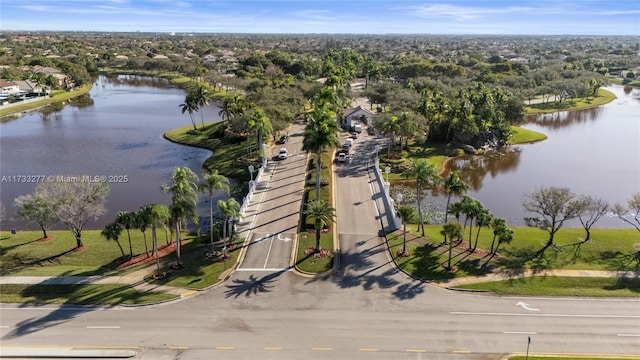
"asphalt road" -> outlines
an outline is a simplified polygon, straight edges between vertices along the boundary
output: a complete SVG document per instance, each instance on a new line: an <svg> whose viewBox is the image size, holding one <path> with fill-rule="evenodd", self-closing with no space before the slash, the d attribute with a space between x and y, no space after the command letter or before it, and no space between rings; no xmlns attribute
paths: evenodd
<svg viewBox="0 0 640 360"><path fill-rule="evenodd" d="M381 140L362 135L355 143L353 162L338 165L336 172L337 226L341 250L339 271L323 277L306 278L286 270L293 241L285 241L295 230L301 186L297 179L301 175L293 137L287 146L294 155L289 159L277 163L253 225L255 233L242 266L226 283L179 302L140 308L40 307L4 305L0 308L0 340L3 348L56 346L97 347L104 349L135 349L143 359L385 359L499 359L501 354L526 351L529 339L530 354L542 353L640 354L640 301L636 299L534 298L502 297L449 291L409 278L390 263L383 239L378 236L380 225L371 187L371 174L367 169L375 142Z"/></svg>

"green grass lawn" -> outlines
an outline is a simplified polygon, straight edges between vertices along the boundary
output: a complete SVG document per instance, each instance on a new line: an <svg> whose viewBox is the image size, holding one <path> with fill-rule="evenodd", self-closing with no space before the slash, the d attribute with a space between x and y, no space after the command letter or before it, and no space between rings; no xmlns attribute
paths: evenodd
<svg viewBox="0 0 640 360"><path fill-rule="evenodd" d="M327 257L321 257L307 256L304 250L310 247L315 247L315 234L304 232L299 235L299 240L298 250L296 258L296 267L300 270L309 273L320 273L331 269L333 265L333 233L321 234L321 241L320 243L321 247L326 248L331 250L331 255Z"/></svg>
<svg viewBox="0 0 640 360"><path fill-rule="evenodd" d="M574 296L597 297L636 297L640 296L640 279L634 278L601 278L569 277L540 277L536 276L502 281L471 284L455 287L461 289L486 290L495 292L500 295L554 296Z"/></svg>
<svg viewBox="0 0 640 360"><path fill-rule="evenodd" d="M508 143L511 145L527 143L535 142L540 141L547 139L546 135L538 132L519 127L511 126L512 130L514 130L514 134Z"/></svg>
<svg viewBox="0 0 640 360"><path fill-rule="evenodd" d="M247 145L246 141L231 141L223 137L223 133L227 123L225 122L215 122L213 123L205 123L205 130L200 130L200 123L197 124L198 131L194 132L192 124L168 131L163 135L169 140L177 143L205 149L212 151L212 155L206 160L204 166L209 169L217 169L219 173L230 178L247 181L251 178L247 169L249 164L253 164L257 169L261 160L259 156L255 153L255 143L253 147L254 153L253 158L247 160Z"/></svg>
<svg viewBox="0 0 640 360"><path fill-rule="evenodd" d="M562 103L551 101L547 103L533 104L525 107L526 113L531 114L552 113L552 112L572 110L581 110L600 106L608 103L616 99L616 96L610 91L603 89L599 89L596 98L591 97L571 99L564 100Z"/></svg>
<svg viewBox="0 0 640 360"><path fill-rule="evenodd" d="M140 292L126 285L37 285L0 285L0 303L19 303L39 305L48 304L66 304L89 305L146 304L178 298L176 295L155 293L151 292Z"/></svg>
<svg viewBox="0 0 640 360"><path fill-rule="evenodd" d="M557 249L549 248L541 252L549 235L541 230L527 227L514 227L515 237L511 244L500 246L499 255L491 258L484 251L473 254L464 251L464 247L454 250L451 264L458 269L454 272L446 272L442 266L448 260L448 247L440 244L444 238L440 234L441 226L437 225L426 226L424 239L416 231L417 225L409 225L407 247L413 256L397 258L398 264L407 272L417 277L425 279L444 279L474 275L483 275L498 268L516 274L528 269L538 271L549 269L632 271L638 270L638 264L634 256L637 251L634 246L638 243L638 232L634 229L592 229L592 243L580 243L585 234L583 229L561 229L556 236ZM393 254L402 248L402 231L397 231L388 235L389 244ZM492 231L483 229L480 233L478 249L491 249ZM473 234L475 240L475 227Z"/></svg>
<svg viewBox="0 0 640 360"><path fill-rule="evenodd" d="M77 251L75 238L69 230L54 230L47 233L54 239L44 242L38 241L42 236L42 231L18 231L16 238L6 231L0 231L0 244L2 251L0 258L0 274L17 276L21 275L30 276L38 276L107 275L115 272L119 264L125 259L122 255L115 242L107 240L100 236L100 230L84 230L82 235L85 248ZM131 230L133 252L134 256L145 253L145 248L142 233L137 230ZM128 258L129 252L128 239L125 230L119 240ZM164 231L158 230L160 246L165 243ZM151 240L150 231L147 231L147 238L149 249L151 249Z"/></svg>

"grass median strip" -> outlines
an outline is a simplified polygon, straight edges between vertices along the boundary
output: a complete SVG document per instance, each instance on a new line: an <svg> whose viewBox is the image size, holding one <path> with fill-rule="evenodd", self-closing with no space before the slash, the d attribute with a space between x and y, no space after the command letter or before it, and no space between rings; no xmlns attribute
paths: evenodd
<svg viewBox="0 0 640 360"><path fill-rule="evenodd" d="M124 304L131 305L152 303L169 300L177 298L177 296L168 294L163 294L151 292L140 292L126 285L42 285L38 284L26 285L15 285L0 285L0 302L5 303L20 303L41 305L46 304L65 304L88 305L111 305Z"/></svg>
<svg viewBox="0 0 640 360"><path fill-rule="evenodd" d="M556 296L578 296L601 297L637 297L640 290L640 279L630 278L596 278L574 277L530 277L501 281L471 284L455 287L459 289L486 290L492 291L500 295Z"/></svg>

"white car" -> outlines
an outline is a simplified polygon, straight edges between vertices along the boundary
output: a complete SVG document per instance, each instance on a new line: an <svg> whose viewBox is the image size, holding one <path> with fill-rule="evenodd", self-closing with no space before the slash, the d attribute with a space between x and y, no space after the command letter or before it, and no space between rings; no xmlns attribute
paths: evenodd
<svg viewBox="0 0 640 360"><path fill-rule="evenodd" d="M345 162L347 158L347 155L343 152L341 152L339 153L337 158L338 162Z"/></svg>
<svg viewBox="0 0 640 360"><path fill-rule="evenodd" d="M286 148L281 148L278 155L278 159L285 160L283 159L287 159L288 155L288 152Z"/></svg>

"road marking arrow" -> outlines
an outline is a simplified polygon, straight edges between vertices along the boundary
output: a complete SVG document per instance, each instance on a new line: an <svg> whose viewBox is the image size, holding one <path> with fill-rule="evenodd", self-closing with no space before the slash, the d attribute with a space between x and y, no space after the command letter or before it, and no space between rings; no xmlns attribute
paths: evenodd
<svg viewBox="0 0 640 360"><path fill-rule="evenodd" d="M292 239L287 237L283 238L281 237L281 233L279 233L278 236L278 240L285 241L283 242L288 242L292 240Z"/></svg>
<svg viewBox="0 0 640 360"><path fill-rule="evenodd" d="M522 302L519 302L514 305L519 306L526 310L533 311L539 311L540 309L530 307L530 305L526 303Z"/></svg>

